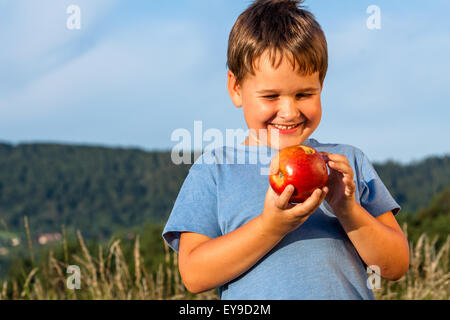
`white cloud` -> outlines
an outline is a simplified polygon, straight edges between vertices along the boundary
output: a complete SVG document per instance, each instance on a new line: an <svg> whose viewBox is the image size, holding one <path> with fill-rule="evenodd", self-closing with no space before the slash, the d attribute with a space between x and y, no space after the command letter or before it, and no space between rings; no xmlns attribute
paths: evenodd
<svg viewBox="0 0 450 320"><path fill-rule="evenodd" d="M418 110L422 104L432 101L436 103L442 103L450 98L449 92L446 88L446 78L450 71L450 65L447 60L450 55L450 43L448 39L448 34L434 30L418 32L415 18L411 20L405 18L393 17L383 14L383 29L379 31L371 31L363 27L359 21L354 21L338 32L329 32L328 37L330 52L330 66L329 75L325 91L329 99L334 104L350 112L363 112L367 115L380 115L380 112L405 111Z"/></svg>
<svg viewBox="0 0 450 320"><path fill-rule="evenodd" d="M2 49L0 53L0 92L4 95L19 91L40 77L56 69L90 49L99 39L106 30L102 28L102 23L110 10L117 4L118 0L76 0L81 9L82 30L78 31L67 30L66 21L69 16L66 12L67 7L72 4L73 0L42 0L38 1L24 0L18 1L0 3L0 9L6 11L9 18L0 20L0 38L2 42Z"/></svg>
<svg viewBox="0 0 450 320"><path fill-rule="evenodd" d="M131 25L105 38L95 49L75 58L56 70L43 76L16 94L12 94L0 101L6 108L0 108L3 120L30 118L38 116L43 117L50 115L87 111L106 112L113 107L123 109L124 114L147 104L149 109L153 105L165 105L175 111L180 108L190 99L194 99L190 94L194 91L196 72L201 69L201 63L207 59L207 46L198 27L192 22L167 20L148 24ZM178 99L184 95L184 100Z"/></svg>
<svg viewBox="0 0 450 320"><path fill-rule="evenodd" d="M378 161L389 157L403 161L419 158L440 150L439 154L449 152L447 123L450 116L450 111L447 106L450 99L447 77L450 72L450 65L447 60L450 55L450 45L448 31L424 22L418 15L391 15L385 11L382 17L383 21L381 31L372 31L367 29L362 18L349 21L339 28L327 32L330 55L330 66L323 93L323 117L317 135L326 141L353 144L368 152L370 157ZM418 154L416 145L424 146Z"/></svg>

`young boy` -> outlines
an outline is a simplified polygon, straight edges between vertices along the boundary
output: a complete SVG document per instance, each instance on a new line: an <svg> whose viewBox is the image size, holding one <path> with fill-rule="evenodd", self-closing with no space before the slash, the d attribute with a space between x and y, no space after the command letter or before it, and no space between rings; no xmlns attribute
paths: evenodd
<svg viewBox="0 0 450 320"><path fill-rule="evenodd" d="M325 144L309 138L321 121L321 94L327 67L327 46L324 34L312 14L302 8L300 0L257 0L239 16L230 34L228 52L228 90L234 106L242 108L250 133L243 144L218 148L204 153L191 168L183 184L163 233L164 240L179 253L179 269L184 283L189 291L196 293L218 287L221 299L374 299L366 267L370 266L385 279L397 280L407 271L409 263L408 243L393 215L401 209L386 188L363 152L349 145L339 144ZM330 174L326 187L316 190L305 202L294 205L288 202L295 188L287 187L279 197L270 187L267 175L262 174L265 163L248 161L261 152L271 157L283 148L301 144L310 146L322 153L327 162ZM246 163L236 164L236 158L246 159Z"/></svg>

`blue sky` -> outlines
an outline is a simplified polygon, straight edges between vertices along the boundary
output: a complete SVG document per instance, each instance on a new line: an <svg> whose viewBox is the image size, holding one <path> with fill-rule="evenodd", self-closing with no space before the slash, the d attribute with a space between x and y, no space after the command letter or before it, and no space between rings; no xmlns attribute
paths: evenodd
<svg viewBox="0 0 450 320"><path fill-rule="evenodd" d="M193 130L194 120L203 120L203 129L247 129L241 110L233 106L226 90L226 54L228 35L238 15L249 5L250 1L224 0L133 1L113 0L0 0L0 140L13 143L30 142L53 142L142 148L146 150L170 149L177 143L170 140L171 133L178 128ZM326 33L330 56L329 67L322 98L323 115L321 124L312 136L320 141L352 144L363 150L372 161L395 160L408 163L428 156L450 154L449 106L450 42L450 2L445 0L421 1L348 0L344 1L310 0L305 4L313 12ZM72 3L81 8L81 30L70 30L66 28L67 8ZM366 11L368 5L377 5L381 10L381 30L369 30L365 24L369 16Z"/></svg>

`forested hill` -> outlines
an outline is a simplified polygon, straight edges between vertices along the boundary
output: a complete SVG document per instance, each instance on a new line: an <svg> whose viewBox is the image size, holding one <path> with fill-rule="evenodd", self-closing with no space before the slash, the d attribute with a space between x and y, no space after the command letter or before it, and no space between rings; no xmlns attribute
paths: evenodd
<svg viewBox="0 0 450 320"><path fill-rule="evenodd" d="M0 143L0 217L5 220L10 230L17 228L23 229L24 222L23 217L26 215L34 232L43 232L60 231L62 224L81 230L86 237L107 238L120 228L143 224L149 220L160 222L167 217L189 168L185 165L173 165L169 152L146 152L134 149L127 149L49 144L23 144L15 146Z"/></svg>
<svg viewBox="0 0 450 320"><path fill-rule="evenodd" d="M50 232L61 229L62 224L70 228L81 229L86 237L106 238L122 227L141 225L148 221L161 222L166 219L188 171L190 165L176 165L171 162L170 152L146 152L136 149L128 149L48 144L30 144L12 145L2 143L0 147L0 218L4 220L10 230L23 229L23 216L28 217L33 232ZM415 212L421 207L427 207L433 195L438 193L446 186L450 186L450 156L425 159L421 162L405 166L390 162L382 164L375 164L377 171L405 212Z"/></svg>
<svg viewBox="0 0 450 320"><path fill-rule="evenodd" d="M374 166L380 177L398 203L402 206L402 210L411 213L429 206L431 200L444 190L444 188L450 187L450 155L439 157L430 157L422 161L403 165L390 161L380 164L375 163Z"/></svg>

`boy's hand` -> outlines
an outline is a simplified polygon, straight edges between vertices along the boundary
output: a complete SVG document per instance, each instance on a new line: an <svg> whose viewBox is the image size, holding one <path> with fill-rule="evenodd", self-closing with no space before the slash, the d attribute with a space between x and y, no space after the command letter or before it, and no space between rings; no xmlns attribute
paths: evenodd
<svg viewBox="0 0 450 320"><path fill-rule="evenodd" d="M354 195L356 186L353 180L354 173L346 156L339 154L331 154L327 152L320 152L325 160L330 170L330 174L328 178L327 184L329 191L325 199L332 208L336 215L344 215L352 210L356 204Z"/></svg>
<svg viewBox="0 0 450 320"><path fill-rule="evenodd" d="M281 195L279 195L269 186L268 190L266 194L264 208L262 215L260 216L264 232L267 232L278 237L283 237L288 233L297 228L306 221L309 216L318 208L328 192L328 188L326 186L321 189L316 189L311 196L302 203L294 205L288 202L293 193L295 188L291 185L287 186Z"/></svg>

